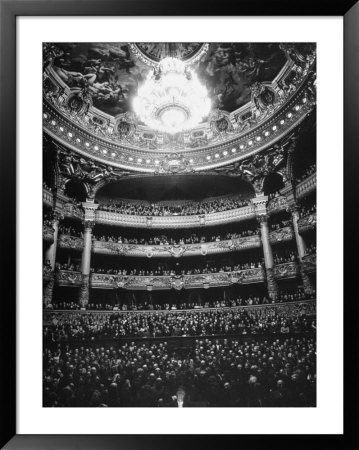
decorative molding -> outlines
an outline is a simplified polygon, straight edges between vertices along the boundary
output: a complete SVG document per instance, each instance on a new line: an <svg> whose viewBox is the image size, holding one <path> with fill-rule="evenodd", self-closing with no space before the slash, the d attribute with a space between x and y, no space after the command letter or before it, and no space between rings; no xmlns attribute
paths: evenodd
<svg viewBox="0 0 359 450"><path fill-rule="evenodd" d="M58 238L58 247L63 248L81 250L83 249L84 242L83 244L83 238L68 235L60 234Z"/></svg>
<svg viewBox="0 0 359 450"><path fill-rule="evenodd" d="M114 167L143 172L156 172L161 164L166 165L165 159L168 154L168 148L179 154L186 154L185 158L196 171L219 167L245 158L268 148L296 128L315 107L315 77L312 68L315 64L314 60L308 65L299 68L289 60L280 78L270 83L263 84L263 88L248 104L229 114L229 127L223 132L215 134L209 124L203 124L197 129L169 141L169 136L156 133L139 125L133 134L120 139L114 131L116 119L106 115L90 106L87 112L79 115L70 110L66 98L74 95L74 91L65 86L44 96L44 129L47 134L69 148L82 155L88 155L93 159ZM62 83L58 76L48 68L47 75L53 85ZM144 134L153 136L153 140L143 139ZM252 110L256 111L256 115L246 114ZM191 139L197 132L199 139ZM96 117L96 124L92 119Z"/></svg>
<svg viewBox="0 0 359 450"><path fill-rule="evenodd" d="M257 248L261 246L260 237L257 235L223 241L193 244L173 245L149 245L127 244L99 241L94 241L92 247L92 252L99 254L107 254L124 255L134 257L172 257L177 258L186 256L205 255L229 252L242 250L250 248Z"/></svg>
<svg viewBox="0 0 359 450"><path fill-rule="evenodd" d="M290 263L285 263L277 265L274 266L274 277L277 279L285 279L294 278L298 277L300 273L298 263L294 262L288 262Z"/></svg>
<svg viewBox="0 0 359 450"><path fill-rule="evenodd" d="M102 224L108 224L136 228L151 228L162 229L193 228L205 225L208 226L231 223L251 219L255 217L255 211L253 205L249 205L244 207L220 212L201 215L175 216L151 216L151 220L146 216L132 215L122 214L113 212L98 210L96 212L96 222Z"/></svg>
<svg viewBox="0 0 359 450"><path fill-rule="evenodd" d="M58 270L56 273L56 283L60 286L75 286L77 287L81 285L82 280L82 276L81 272L70 271L66 270Z"/></svg>
<svg viewBox="0 0 359 450"><path fill-rule="evenodd" d="M291 240L294 238L294 233L292 227L288 226L270 232L269 235L270 242L273 243Z"/></svg>
<svg viewBox="0 0 359 450"><path fill-rule="evenodd" d="M173 276L147 276L115 275L109 274L91 273L89 280L89 284L91 288L112 289L140 290L168 290L172 289L176 290L187 289L227 286L235 284L242 284L261 283L265 281L265 274L264 269L260 268L229 272L220 272L216 273ZM61 286L76 286L78 287L82 285L82 274L79 272L61 270L56 273L56 283Z"/></svg>

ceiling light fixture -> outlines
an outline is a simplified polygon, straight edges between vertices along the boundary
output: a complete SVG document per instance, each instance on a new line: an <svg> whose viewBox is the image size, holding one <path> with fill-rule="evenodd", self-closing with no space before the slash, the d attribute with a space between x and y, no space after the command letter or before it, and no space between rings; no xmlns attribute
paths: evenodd
<svg viewBox="0 0 359 450"><path fill-rule="evenodd" d="M139 119L151 128L156 130L173 134L182 131L194 128L209 114L211 107L211 103L207 93L207 89L199 81L196 74L186 66L184 62L176 58L170 57L166 57L160 63L157 69L150 73L144 83L138 90L138 96L134 99L133 108Z"/></svg>

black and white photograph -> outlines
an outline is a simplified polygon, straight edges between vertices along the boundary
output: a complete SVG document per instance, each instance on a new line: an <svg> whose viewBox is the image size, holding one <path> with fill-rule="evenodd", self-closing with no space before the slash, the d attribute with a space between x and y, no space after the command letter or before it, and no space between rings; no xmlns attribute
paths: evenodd
<svg viewBox="0 0 359 450"><path fill-rule="evenodd" d="M43 297L42 342L42 406L47 408L100 407L128 407L317 408L316 226L317 148L316 84L317 44L312 42L43 42L42 53L42 214Z"/></svg>

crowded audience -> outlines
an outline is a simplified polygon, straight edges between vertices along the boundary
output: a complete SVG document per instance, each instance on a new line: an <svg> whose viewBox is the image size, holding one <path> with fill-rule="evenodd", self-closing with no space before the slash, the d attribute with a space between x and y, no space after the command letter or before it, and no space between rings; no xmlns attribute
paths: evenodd
<svg viewBox="0 0 359 450"><path fill-rule="evenodd" d="M300 215L300 217L304 217L314 213L316 213L316 205L314 204L311 206L301 205L299 213Z"/></svg>
<svg viewBox="0 0 359 450"><path fill-rule="evenodd" d="M315 163L311 165L301 174L301 175L297 177L297 183L298 183L309 177L311 175L316 172L316 165Z"/></svg>
<svg viewBox="0 0 359 450"><path fill-rule="evenodd" d="M206 214L230 210L250 205L250 200L244 199L226 197L228 198L222 198L209 200L205 200L201 202L188 202L181 204L165 205L157 203L130 202L125 200L116 201L112 201L106 204L102 203L99 206L99 210L131 215L165 216L180 215L191 215Z"/></svg>
<svg viewBox="0 0 359 450"><path fill-rule="evenodd" d="M154 236L147 239L143 238L129 238L120 236L108 235L94 236L94 239L101 242L113 242L123 244L150 245L180 245L200 243L211 242L218 242L228 240L236 239L249 236L258 235L259 232L257 228L253 228L236 233L217 234L209 237L203 236L199 236L195 233L188 237L184 238L175 239L172 237L168 237L164 235Z"/></svg>
<svg viewBox="0 0 359 450"><path fill-rule="evenodd" d="M88 346L74 347L44 348L43 357L43 402L45 407L162 407L178 407L177 394L180 387L184 392L184 406L245 407L314 407L316 403L316 348L314 336L288 337L245 341L221 339L208 339L196 340L192 348L174 349L165 342L149 344L124 343L118 346L92 348Z"/></svg>
<svg viewBox="0 0 359 450"><path fill-rule="evenodd" d="M315 314L315 306L312 302L303 304L271 306L256 308L214 309L199 311L177 311L170 314L163 312L144 312L123 314L118 312L106 313L76 313L71 311L55 313L48 313L48 317L44 317L44 342L108 339L117 339L127 337L193 336L246 334L297 333L312 331L313 322L312 318Z"/></svg>

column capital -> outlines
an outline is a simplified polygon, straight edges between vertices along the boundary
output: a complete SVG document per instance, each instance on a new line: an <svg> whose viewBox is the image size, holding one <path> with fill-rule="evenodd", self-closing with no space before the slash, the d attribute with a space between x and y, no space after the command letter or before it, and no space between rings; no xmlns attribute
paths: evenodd
<svg viewBox="0 0 359 450"><path fill-rule="evenodd" d="M82 202L82 207L84 211L84 218L83 223L86 229L86 223L89 222L94 222L95 225L96 217L95 213L99 205L95 203L93 202L95 201L85 201L87 202ZM90 224L87 226L93 228L94 224L92 227Z"/></svg>
<svg viewBox="0 0 359 450"><path fill-rule="evenodd" d="M251 201L255 208L255 212L257 217L262 216L267 216L267 208L268 196L260 195L259 195L251 199Z"/></svg>

